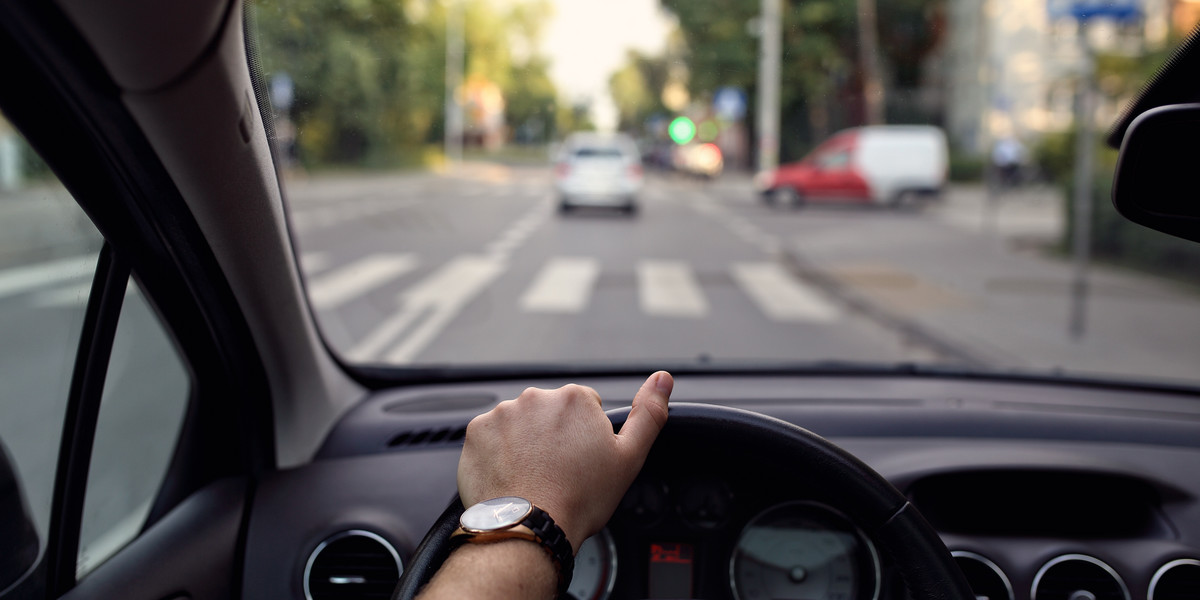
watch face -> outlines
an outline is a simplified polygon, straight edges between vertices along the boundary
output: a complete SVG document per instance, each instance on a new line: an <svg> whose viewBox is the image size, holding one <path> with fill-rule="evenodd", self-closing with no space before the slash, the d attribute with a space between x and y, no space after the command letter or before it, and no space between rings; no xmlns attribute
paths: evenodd
<svg viewBox="0 0 1200 600"><path fill-rule="evenodd" d="M522 522L532 511L532 504L527 500L517 497L501 497L478 503L466 509L460 518L460 525L465 531L480 532L492 531L509 528Z"/></svg>

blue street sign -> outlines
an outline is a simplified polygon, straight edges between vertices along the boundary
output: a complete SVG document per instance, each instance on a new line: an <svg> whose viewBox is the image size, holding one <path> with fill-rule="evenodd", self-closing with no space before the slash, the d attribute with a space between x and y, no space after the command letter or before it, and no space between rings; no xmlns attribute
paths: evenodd
<svg viewBox="0 0 1200 600"><path fill-rule="evenodd" d="M745 93L741 89L734 87L724 87L717 90L714 96L713 103L713 107L714 111L718 117L726 121L735 121L741 119L745 114L747 106L747 101Z"/></svg>
<svg viewBox="0 0 1200 600"><path fill-rule="evenodd" d="M290 109L294 98L294 84L289 75L285 72L279 72L271 77L269 86L271 102L275 108L281 111L286 112Z"/></svg>
<svg viewBox="0 0 1200 600"><path fill-rule="evenodd" d="M1086 22L1096 19L1106 19L1121 22L1137 21L1142 18L1142 12L1140 0L1047 0L1047 6L1049 14L1052 19L1070 18L1080 22Z"/></svg>

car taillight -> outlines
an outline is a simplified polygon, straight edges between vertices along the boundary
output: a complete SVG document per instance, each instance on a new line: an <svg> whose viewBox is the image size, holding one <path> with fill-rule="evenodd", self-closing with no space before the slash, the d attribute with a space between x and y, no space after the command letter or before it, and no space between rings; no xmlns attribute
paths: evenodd
<svg viewBox="0 0 1200 600"><path fill-rule="evenodd" d="M638 164L634 164L629 166L628 171L629 176L633 178L641 178L643 175L643 169L642 165Z"/></svg>
<svg viewBox="0 0 1200 600"><path fill-rule="evenodd" d="M555 173L556 177L560 179L565 178L569 175L570 171L570 165L567 163L558 163L555 168Z"/></svg>

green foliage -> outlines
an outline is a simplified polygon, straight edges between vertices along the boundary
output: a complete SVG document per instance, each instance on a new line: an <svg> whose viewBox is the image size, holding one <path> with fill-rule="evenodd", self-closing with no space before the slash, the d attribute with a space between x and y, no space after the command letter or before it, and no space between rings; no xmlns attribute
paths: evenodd
<svg viewBox="0 0 1200 600"><path fill-rule="evenodd" d="M1100 260L1193 283L1200 283L1200 244L1178 238L1135 224L1118 214L1111 201L1112 181L1112 171L1106 168L1093 180L1091 248L1093 256ZM1070 250L1074 233L1073 182L1064 186L1068 194L1066 208L1068 226L1063 241L1063 250Z"/></svg>
<svg viewBox="0 0 1200 600"><path fill-rule="evenodd" d="M949 157L948 172L948 177L951 181L960 182L981 182L984 176L985 162L983 158L976 154L957 151L952 150Z"/></svg>
<svg viewBox="0 0 1200 600"><path fill-rule="evenodd" d="M781 76L782 137L781 159L795 159L837 130L861 123L856 0L786 0L783 13L783 60ZM758 16L759 3L722 0L660 0L661 5L676 15L687 46L688 86L694 97L703 97L724 86L742 87L750 95L750 123L754 117L758 40L748 23ZM919 83L923 59L939 42L943 0L894 0L879 3L878 13L880 49L886 72L893 74L892 87L913 88ZM908 115L903 106L888 111L906 121L920 121L925 115Z"/></svg>
<svg viewBox="0 0 1200 600"><path fill-rule="evenodd" d="M609 79L609 90L618 111L618 130L629 131L639 128L651 114L667 112L662 102L662 92L668 80L668 59L664 57L651 57L634 50L628 50L625 64L612 74Z"/></svg>
<svg viewBox="0 0 1200 600"><path fill-rule="evenodd" d="M590 107L585 104L568 105L563 104L558 106L556 116L556 126L558 137L563 137L570 133L578 131L593 131L597 128L590 118Z"/></svg>
<svg viewBox="0 0 1200 600"><path fill-rule="evenodd" d="M1128 220L1118 213L1111 203L1112 184L1118 153L1104 144L1098 134L1095 140L1097 161L1090 200L1092 205L1091 253L1099 260L1194 282L1200 282L1200 245L1149 229ZM1066 225L1060 248L1067 253L1072 246L1075 231L1074 212L1074 153L1076 141L1075 130L1045 136L1034 150L1035 161L1045 174L1064 190Z"/></svg>
<svg viewBox="0 0 1200 600"><path fill-rule="evenodd" d="M301 162L310 167L334 164L377 166L408 164L428 156L423 147L439 141L444 128L446 20L445 3L420 0L256 0L253 9L264 75L286 72L295 83L294 105L289 115L297 128L297 150ZM521 4L503 4L503 11L487 0L465 0L465 77L475 76L496 84L505 96L507 122L514 127L533 120L552 123L556 113L556 91L549 78L547 60L536 52L537 39L549 9L545 0Z"/></svg>

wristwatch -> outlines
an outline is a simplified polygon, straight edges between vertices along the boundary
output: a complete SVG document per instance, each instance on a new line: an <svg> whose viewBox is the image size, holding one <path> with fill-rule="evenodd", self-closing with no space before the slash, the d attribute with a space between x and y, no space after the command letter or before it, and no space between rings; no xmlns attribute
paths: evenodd
<svg viewBox="0 0 1200 600"><path fill-rule="evenodd" d="M461 515L458 528L450 537L453 547L466 543L488 543L511 539L525 539L539 544L550 556L558 572L558 596L563 597L573 576L574 557L571 545L563 531L548 514L524 498L509 496L482 501L466 509Z"/></svg>

